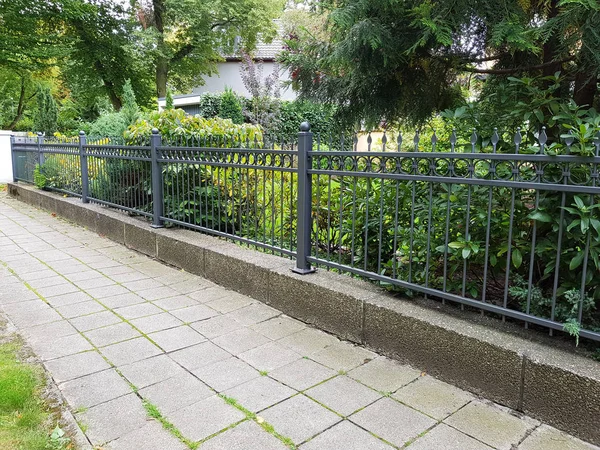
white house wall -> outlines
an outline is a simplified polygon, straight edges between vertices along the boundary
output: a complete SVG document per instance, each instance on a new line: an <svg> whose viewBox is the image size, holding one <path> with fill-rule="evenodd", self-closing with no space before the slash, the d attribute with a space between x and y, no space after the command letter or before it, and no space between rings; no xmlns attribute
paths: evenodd
<svg viewBox="0 0 600 450"><path fill-rule="evenodd" d="M210 77L205 77L205 84L193 89L192 93L197 94L223 92L227 86L240 95L249 97L250 93L244 86L240 73L241 62L224 62L218 64L218 74ZM281 98L284 100L294 100L296 96L295 92L290 88L285 89L281 88ZM263 69L263 77L267 77L273 72L275 65L273 62L262 63ZM286 71L280 74L280 81L283 82L289 81L289 73Z"/></svg>

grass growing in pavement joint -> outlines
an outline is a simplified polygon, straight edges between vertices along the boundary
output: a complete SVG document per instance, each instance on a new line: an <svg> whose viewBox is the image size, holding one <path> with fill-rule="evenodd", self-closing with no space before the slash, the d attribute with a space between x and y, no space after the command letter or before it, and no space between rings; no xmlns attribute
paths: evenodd
<svg viewBox="0 0 600 450"><path fill-rule="evenodd" d="M148 415L156 420L160 422L164 429L168 431L176 437L183 443L187 446L192 450L198 449L199 444L198 442L194 442L184 437L180 430L178 429L170 422L164 417L160 411L157 406L151 403L146 400L143 400L143 405L146 410Z"/></svg>
<svg viewBox="0 0 600 450"><path fill-rule="evenodd" d="M268 371L264 370L260 370L262 371L259 371L259 374L262 376L266 376L268 375Z"/></svg>
<svg viewBox="0 0 600 450"><path fill-rule="evenodd" d="M291 439L276 432L273 426L267 422L261 417L250 411L237 402L237 400L231 397L226 396L222 394L218 394L226 403L234 407L244 413L248 419L252 420L259 425L259 426L282 442L285 445L292 450L296 450L296 446Z"/></svg>
<svg viewBox="0 0 600 450"><path fill-rule="evenodd" d="M70 440L59 427L55 426L51 412L42 397L45 381L43 371L39 368L23 362L20 358L22 343L16 339L12 339L0 344L0 447L4 450L61 450L70 448Z"/></svg>

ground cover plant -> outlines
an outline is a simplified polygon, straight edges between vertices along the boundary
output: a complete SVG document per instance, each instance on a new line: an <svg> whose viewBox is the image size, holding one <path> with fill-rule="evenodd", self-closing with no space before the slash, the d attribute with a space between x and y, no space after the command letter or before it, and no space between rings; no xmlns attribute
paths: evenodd
<svg viewBox="0 0 600 450"><path fill-rule="evenodd" d="M43 397L43 393L45 386L45 378L42 369L25 361L26 354L22 348L22 343L18 338L0 338L0 447L4 450L65 450L74 448L69 439L61 429L55 424L56 416L49 409Z"/></svg>

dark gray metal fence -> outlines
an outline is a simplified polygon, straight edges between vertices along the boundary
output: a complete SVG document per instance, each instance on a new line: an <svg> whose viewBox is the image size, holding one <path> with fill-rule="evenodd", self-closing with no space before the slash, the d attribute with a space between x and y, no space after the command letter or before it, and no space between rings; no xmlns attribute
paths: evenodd
<svg viewBox="0 0 600 450"><path fill-rule="evenodd" d="M42 137L12 141L15 181L32 182L36 164L43 168L54 158L59 164L58 175L45 187L150 218L154 227L171 224L202 231L270 252L296 258L296 273L312 273L314 266L364 277L411 295L423 295L546 328L551 331L565 329L587 339L600 340L600 313L595 309L600 295L600 221L599 186L600 136L588 145L588 153L574 154L574 138L565 138L561 154L549 154L545 130L525 148L520 131L514 135L509 152L495 131L483 147L475 131L466 145L460 146L454 133L442 147L434 134L424 153L418 133L411 142L412 151L397 151L404 145L400 134L389 140L385 134L376 145L369 135L367 151L357 151L357 137L335 143L313 137L308 124L303 124L296 143L282 143L272 139L250 142L234 138L163 142L156 129L149 141L131 145L112 139L92 139L82 134L76 142L49 142Z"/></svg>

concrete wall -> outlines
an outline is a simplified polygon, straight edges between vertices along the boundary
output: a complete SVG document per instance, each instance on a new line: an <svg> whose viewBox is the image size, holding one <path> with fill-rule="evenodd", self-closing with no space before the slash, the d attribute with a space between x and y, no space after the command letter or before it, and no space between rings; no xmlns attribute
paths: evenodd
<svg viewBox="0 0 600 450"><path fill-rule="evenodd" d="M13 180L12 162L11 153L10 141L11 131L4 131L0 130L0 183L5 183Z"/></svg>

